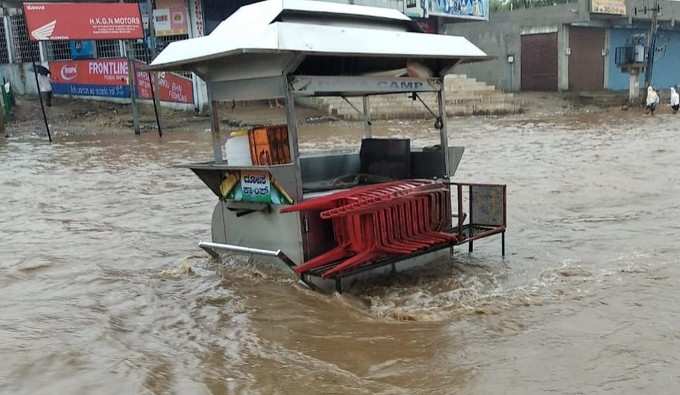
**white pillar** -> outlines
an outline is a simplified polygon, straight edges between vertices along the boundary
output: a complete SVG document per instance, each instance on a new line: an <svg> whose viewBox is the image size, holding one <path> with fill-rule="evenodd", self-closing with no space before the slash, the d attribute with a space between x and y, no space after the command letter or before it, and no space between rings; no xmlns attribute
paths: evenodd
<svg viewBox="0 0 680 395"><path fill-rule="evenodd" d="M636 103L639 99L640 77L639 73L637 69L629 70L629 103Z"/></svg>
<svg viewBox="0 0 680 395"><path fill-rule="evenodd" d="M9 59L9 63L13 63L15 56L14 51L14 47L12 44L11 34L10 29L11 31L11 25L9 20L9 16L2 16L4 26L5 34L4 38L6 42L7 46L7 50Z"/></svg>
<svg viewBox="0 0 680 395"><path fill-rule="evenodd" d="M46 48L47 43L42 41L38 41L39 55L39 61L36 63L45 64L48 60Z"/></svg>
<svg viewBox="0 0 680 395"><path fill-rule="evenodd" d="M558 27L558 91L569 91L569 60L570 54L569 31L569 25L563 24Z"/></svg>

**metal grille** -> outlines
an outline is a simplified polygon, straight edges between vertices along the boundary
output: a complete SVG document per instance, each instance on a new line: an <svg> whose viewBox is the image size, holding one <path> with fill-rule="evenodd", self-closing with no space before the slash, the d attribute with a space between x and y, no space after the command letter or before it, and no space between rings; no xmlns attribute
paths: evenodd
<svg viewBox="0 0 680 395"><path fill-rule="evenodd" d="M58 41L49 41L45 42L45 45L47 60L67 60L71 58L70 50L69 46L69 42L64 40L60 40Z"/></svg>
<svg viewBox="0 0 680 395"><path fill-rule="evenodd" d="M506 221L506 216L505 212L506 206L506 187L503 185L469 185L470 193L469 197L470 205L470 221L476 225L485 225L490 226L505 225Z"/></svg>
<svg viewBox="0 0 680 395"><path fill-rule="evenodd" d="M145 63L150 63L150 56L149 51L146 46L144 42L140 40L136 41L132 41L128 47L128 50L131 58L141 61Z"/></svg>
<svg viewBox="0 0 680 395"><path fill-rule="evenodd" d="M187 34L184 34L180 35L176 35L168 36L156 37L156 43L158 51L158 52L162 51L165 47L172 42L177 41L188 39L188 35Z"/></svg>
<svg viewBox="0 0 680 395"><path fill-rule="evenodd" d="M30 62L34 60L39 60L40 54L38 42L29 41L28 33L26 27L25 20L23 15L14 15L9 17L11 29L12 43L16 57L15 62L19 63Z"/></svg>
<svg viewBox="0 0 680 395"><path fill-rule="evenodd" d="M117 58L122 57L120 41L116 40L95 40L96 49L96 53L98 58Z"/></svg>
<svg viewBox="0 0 680 395"><path fill-rule="evenodd" d="M2 23L2 18L0 18L0 64L4 64L9 63L9 55L8 50L4 23Z"/></svg>
<svg viewBox="0 0 680 395"><path fill-rule="evenodd" d="M172 42L177 41L188 39L188 34L183 34L181 35L177 35L158 37L156 38L157 44L158 53L159 53ZM192 78L192 72L178 72L177 74L188 78Z"/></svg>
<svg viewBox="0 0 680 395"><path fill-rule="evenodd" d="M150 54L150 50L147 49L145 45L141 40L138 40L130 43L130 54L132 58L138 60L142 61L146 63L150 63L152 59ZM187 33L182 35L176 35L170 36L156 37L156 43L157 53L159 53L170 43L176 41L183 40L188 38Z"/></svg>

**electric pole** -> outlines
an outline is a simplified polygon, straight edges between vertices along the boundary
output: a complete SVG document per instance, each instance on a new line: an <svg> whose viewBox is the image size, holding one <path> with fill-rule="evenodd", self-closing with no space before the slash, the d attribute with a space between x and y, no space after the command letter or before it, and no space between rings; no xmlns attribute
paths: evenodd
<svg viewBox="0 0 680 395"><path fill-rule="evenodd" d="M656 50L656 43L658 28L658 14L660 11L660 7L659 0L653 0L653 7L648 7L646 1L644 8L641 10L646 14L651 12L650 27L647 39L647 53L645 69L645 90L643 94L646 98L647 87L651 86L652 81L654 61ZM638 11L636 7L635 11L636 15Z"/></svg>

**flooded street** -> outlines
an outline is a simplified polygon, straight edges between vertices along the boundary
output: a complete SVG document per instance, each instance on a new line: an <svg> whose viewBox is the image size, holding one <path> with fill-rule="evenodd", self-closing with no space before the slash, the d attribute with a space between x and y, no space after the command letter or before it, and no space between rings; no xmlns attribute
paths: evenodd
<svg viewBox="0 0 680 395"><path fill-rule="evenodd" d="M449 143L467 147L455 180L509 184L508 255L501 259L499 239L476 242L472 256L459 247L452 263L439 263L369 284L358 284L345 295L320 295L297 286L281 272L232 260L221 266L196 247L199 240L208 240L215 197L189 170L174 168L175 164L211 159L210 134L203 132L173 132L162 137L122 135L63 136L50 145L41 137L23 135L0 140L0 367L0 393L13 394L304 394L595 394L674 394L680 384L680 189L680 151L677 146L680 118L667 114L639 119L633 114L616 112L533 119L526 117L453 119L449 126ZM358 147L360 131L340 123L305 126L301 150L312 151ZM376 125L378 135L415 137L415 147L438 142L431 123L393 122Z"/></svg>

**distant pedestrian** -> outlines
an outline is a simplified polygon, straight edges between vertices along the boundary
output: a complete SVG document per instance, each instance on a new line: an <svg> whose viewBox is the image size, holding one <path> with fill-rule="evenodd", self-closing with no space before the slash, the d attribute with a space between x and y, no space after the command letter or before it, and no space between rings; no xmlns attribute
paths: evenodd
<svg viewBox="0 0 680 395"><path fill-rule="evenodd" d="M39 73L38 76L38 82L40 94L43 98L45 102L47 107L51 107L52 101L52 87L49 76L49 71L47 74L43 74Z"/></svg>
<svg viewBox="0 0 680 395"><path fill-rule="evenodd" d="M671 87L670 90L671 91L670 98L670 103L672 110L674 114L677 113L680 108L680 96L677 92L675 88L676 87Z"/></svg>
<svg viewBox="0 0 680 395"><path fill-rule="evenodd" d="M653 88L654 87L650 86L648 88L646 102L646 111L649 113L653 116L657 106L659 102L659 97L657 93Z"/></svg>
<svg viewBox="0 0 680 395"><path fill-rule="evenodd" d="M278 98L269 100L268 101L269 108L281 108L285 107L280 103Z"/></svg>

